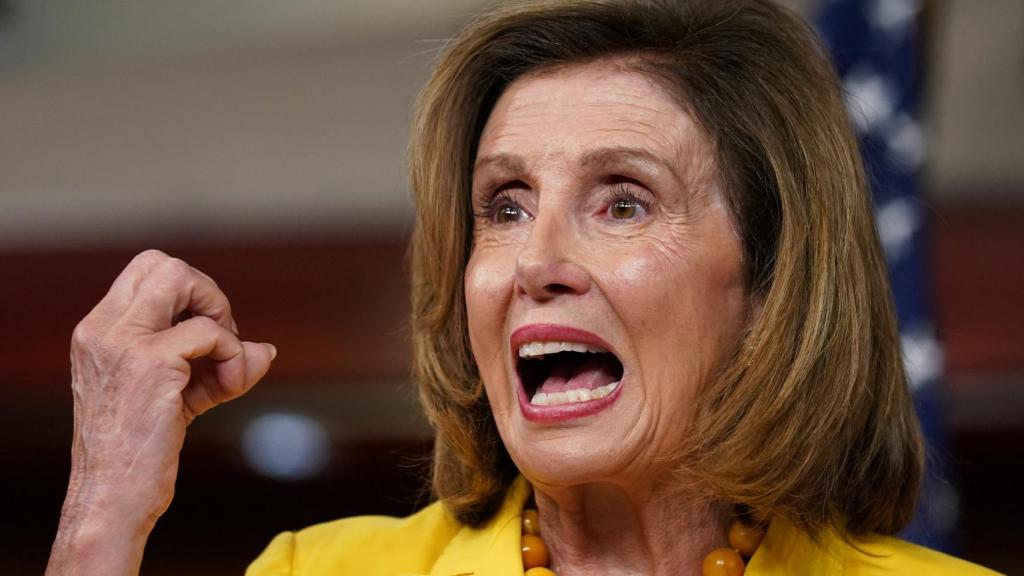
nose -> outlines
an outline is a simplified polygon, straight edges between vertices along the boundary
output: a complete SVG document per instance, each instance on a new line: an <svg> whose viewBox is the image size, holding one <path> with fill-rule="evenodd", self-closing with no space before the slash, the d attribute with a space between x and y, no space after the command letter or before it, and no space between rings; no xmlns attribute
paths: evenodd
<svg viewBox="0 0 1024 576"><path fill-rule="evenodd" d="M516 294L540 302L549 301L561 295L580 295L586 293L590 288L592 280L588 273L580 264L578 256L585 248L572 231L572 223L556 218L538 216L532 223L531 230L516 258L515 286Z"/></svg>

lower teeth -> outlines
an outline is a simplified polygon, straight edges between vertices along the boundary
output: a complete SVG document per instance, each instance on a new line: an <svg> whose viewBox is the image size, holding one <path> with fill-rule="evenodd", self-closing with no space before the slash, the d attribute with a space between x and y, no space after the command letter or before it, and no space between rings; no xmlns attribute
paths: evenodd
<svg viewBox="0 0 1024 576"><path fill-rule="evenodd" d="M594 389L574 389L561 392L544 393L538 391L532 398L530 402L533 405L554 405L583 402L602 398L606 396L616 389L621 381L617 381Z"/></svg>

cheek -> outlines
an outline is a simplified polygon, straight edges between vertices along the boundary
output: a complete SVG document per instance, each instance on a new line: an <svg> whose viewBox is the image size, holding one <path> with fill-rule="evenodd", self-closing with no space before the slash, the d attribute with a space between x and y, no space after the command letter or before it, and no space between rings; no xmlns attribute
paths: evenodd
<svg viewBox="0 0 1024 576"><path fill-rule="evenodd" d="M514 268L509 268L509 257L504 254L502 250L490 249L473 250L465 272L464 285L470 340L474 355L482 375L486 378L496 368L500 368L503 335L514 279ZM514 257L510 260L514 266Z"/></svg>
<svg viewBox="0 0 1024 576"><path fill-rule="evenodd" d="M694 287L688 280L693 263L694 254L689 254L672 243L659 238L646 238L628 247L619 246L612 252L604 255L594 266L605 269L605 290L618 315L635 329L644 330L659 327L673 316L688 315L690 308L688 298L679 298Z"/></svg>
<svg viewBox="0 0 1024 576"><path fill-rule="evenodd" d="M665 315L664 283L673 281L668 275L658 256L649 247L635 250L630 253L621 254L612 265L602 289L615 313L622 321L627 331L639 335L643 334L648 330L657 327L658 319Z"/></svg>
<svg viewBox="0 0 1024 576"><path fill-rule="evenodd" d="M604 291L631 338L645 375L656 380L670 377L703 380L734 343L746 317L746 293L740 251L734 238L687 238L683 241L667 237L646 239L595 264L606 269Z"/></svg>

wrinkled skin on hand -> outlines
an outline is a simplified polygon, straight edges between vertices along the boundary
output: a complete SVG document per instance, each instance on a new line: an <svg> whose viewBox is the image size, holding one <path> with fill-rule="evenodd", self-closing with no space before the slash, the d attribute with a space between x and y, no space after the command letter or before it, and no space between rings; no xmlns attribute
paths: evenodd
<svg viewBox="0 0 1024 576"><path fill-rule="evenodd" d="M212 279L184 262L157 251L147 251L135 257L114 282L108 293L76 327L71 344L72 388L74 399L74 431L70 484L46 574L137 574L146 537L172 500L180 453L189 422L210 408L241 396L265 375L277 351L272 345L241 341L228 299Z"/></svg>

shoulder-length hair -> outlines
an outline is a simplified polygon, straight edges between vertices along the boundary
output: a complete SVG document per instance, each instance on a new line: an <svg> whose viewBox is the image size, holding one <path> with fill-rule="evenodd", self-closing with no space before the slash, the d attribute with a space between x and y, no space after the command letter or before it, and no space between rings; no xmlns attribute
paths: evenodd
<svg viewBox="0 0 1024 576"><path fill-rule="evenodd" d="M680 448L678 481L682 487L741 506L760 519L783 515L812 533L828 525L850 535L896 532L911 519L923 466L923 447L903 368L885 263L876 234L862 162L833 69L812 31L796 15L765 0L563 0L519 2L494 10L471 23L450 44L419 99L414 118L410 164L417 216L412 244L414 368L425 410L436 431L433 489L458 520L477 526L493 515L516 471L499 437L469 343L462 276L472 247L471 171L483 125L501 92L521 75L551 67L623 55L676 96L713 145L733 217L741 236L750 291L760 303L759 311L717 378L701 389L690 443Z"/></svg>

